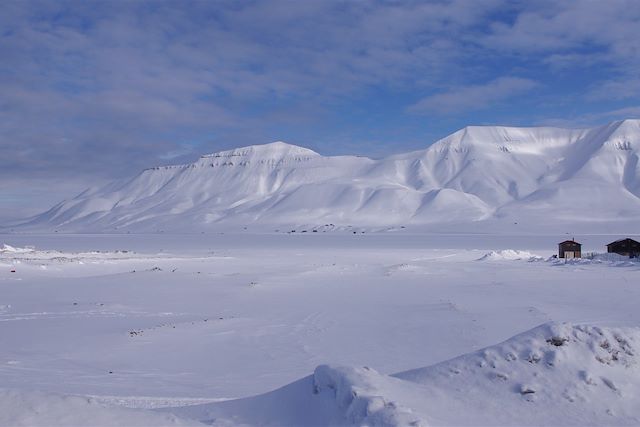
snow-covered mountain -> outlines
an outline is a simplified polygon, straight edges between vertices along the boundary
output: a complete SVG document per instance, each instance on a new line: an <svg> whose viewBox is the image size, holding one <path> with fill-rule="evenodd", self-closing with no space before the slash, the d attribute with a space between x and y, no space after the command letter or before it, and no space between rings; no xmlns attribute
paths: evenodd
<svg viewBox="0 0 640 427"><path fill-rule="evenodd" d="M590 129L490 127L466 127L422 150L377 160L353 156L327 157L305 148L280 142L234 149L203 156L192 164L151 168L126 182L87 191L29 220L23 227L72 231L194 231L232 225L321 225L326 224L362 226L419 225L430 227L457 224L539 225L560 224L640 224L640 167L637 160L640 147L640 120L625 120Z"/></svg>

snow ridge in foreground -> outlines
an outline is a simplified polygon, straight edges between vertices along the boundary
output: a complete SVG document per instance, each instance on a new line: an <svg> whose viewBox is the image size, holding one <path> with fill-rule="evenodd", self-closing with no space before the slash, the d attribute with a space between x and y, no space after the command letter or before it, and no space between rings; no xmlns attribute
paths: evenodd
<svg viewBox="0 0 640 427"><path fill-rule="evenodd" d="M236 423L278 425L356 425L383 426L474 425L637 425L640 421L640 408L637 403L640 387L637 348L640 343L640 328L610 328L595 326L550 323L540 326L497 345L435 365L392 375L383 375L370 368L319 366L312 376L267 394L240 400L188 407L180 411L180 415L212 420L222 425L232 420Z"/></svg>
<svg viewBox="0 0 640 427"><path fill-rule="evenodd" d="M190 425L197 422L217 426L240 425L276 425L285 426L326 425L409 426L445 425L639 425L640 407L636 402L640 392L640 371L637 354L640 343L640 327L624 328L549 322L499 344L431 366L386 376L370 368L342 367L323 365L316 368L314 374L272 392L252 397L205 404L143 411L99 405L93 399L10 392L0 392L0 425Z"/></svg>
<svg viewBox="0 0 640 427"><path fill-rule="evenodd" d="M313 377L313 393L328 393L335 401L337 409L344 414L344 418L350 423L358 425L385 426L389 425L408 426L417 426L422 424L418 418L413 414L411 409L402 406L392 400L388 400L382 393L394 379L380 374L370 368L333 367L326 365L322 365L316 368Z"/></svg>
<svg viewBox="0 0 640 427"><path fill-rule="evenodd" d="M640 408L635 404L640 388L637 349L640 339L640 328L610 328L595 326L551 323L540 326L497 345L429 367L396 374L395 377L424 386L425 392L421 400L427 418L434 424L493 425L637 425L640 420Z"/></svg>

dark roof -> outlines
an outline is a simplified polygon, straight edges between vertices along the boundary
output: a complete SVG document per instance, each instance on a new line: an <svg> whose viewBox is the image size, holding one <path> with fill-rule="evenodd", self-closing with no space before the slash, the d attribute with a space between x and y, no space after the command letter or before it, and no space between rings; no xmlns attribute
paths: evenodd
<svg viewBox="0 0 640 427"><path fill-rule="evenodd" d="M630 238L624 238L615 241L608 244L606 245L609 246L618 243L624 242L627 241L633 242L637 244L640 244L640 242L637 241Z"/></svg>
<svg viewBox="0 0 640 427"><path fill-rule="evenodd" d="M567 241L560 242L559 245L570 244L576 244L581 246L581 244L573 240L565 240Z"/></svg>

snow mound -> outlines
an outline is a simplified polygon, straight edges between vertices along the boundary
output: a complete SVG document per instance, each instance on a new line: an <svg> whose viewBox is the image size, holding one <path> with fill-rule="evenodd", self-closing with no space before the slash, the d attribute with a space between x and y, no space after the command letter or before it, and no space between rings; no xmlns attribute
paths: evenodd
<svg viewBox="0 0 640 427"><path fill-rule="evenodd" d="M411 410L397 403L384 394L397 380L380 374L370 368L334 367L323 365L316 368L313 377L314 393L319 394L323 393L328 394L331 399L335 399L336 405L348 423L357 425L378 426L417 426L425 424Z"/></svg>
<svg viewBox="0 0 640 427"><path fill-rule="evenodd" d="M524 260L533 261L542 260L543 258L530 252L510 249L505 249L507 250L490 251L477 260L480 261L493 261L516 260Z"/></svg>
<svg viewBox="0 0 640 427"><path fill-rule="evenodd" d="M203 425L195 421L181 419L172 414L162 413L118 407L110 407L100 404L91 398L31 392L0 391L0 425L7 426L27 426L32 427L41 426L45 427L60 426L166 426L190 426Z"/></svg>
<svg viewBox="0 0 640 427"><path fill-rule="evenodd" d="M638 424L640 409L634 402L640 391L639 360L640 328L609 328L585 325L559 324L546 324L510 339L501 344L430 367L397 374L395 377L423 385L427 389L424 398L429 405L430 415L446 424L539 425L567 425Z"/></svg>
<svg viewBox="0 0 640 427"><path fill-rule="evenodd" d="M381 374L368 367L357 368L353 367L321 365L315 369L314 374L271 392L253 397L179 408L164 408L160 411L169 411L182 417L196 420L216 426L241 425L316 426L345 426L350 425L373 426L423 426L427 425L422 415L399 403L407 392L418 393L412 384L390 376Z"/></svg>
<svg viewBox="0 0 640 427"><path fill-rule="evenodd" d="M636 404L640 391L640 328L612 328L596 326L551 323L542 325L499 344L431 366L391 375L381 374L370 368L319 366L311 376L269 393L248 398L188 407L171 409L174 413L202 421L215 420L214 425L244 424L253 425L359 425L378 426L483 425L637 425L640 418L640 406Z"/></svg>

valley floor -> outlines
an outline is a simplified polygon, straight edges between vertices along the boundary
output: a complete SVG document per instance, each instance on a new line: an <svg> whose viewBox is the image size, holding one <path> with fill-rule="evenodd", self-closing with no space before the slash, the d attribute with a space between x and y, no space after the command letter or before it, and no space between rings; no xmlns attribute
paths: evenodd
<svg viewBox="0 0 640 427"><path fill-rule="evenodd" d="M640 410L632 397L640 395L640 373L636 360L640 347L640 263L607 257L569 262L549 259L564 236L357 234L339 232L323 234L82 235L0 235L0 425L133 425L336 424L399 425L640 424ZM584 243L583 252L603 252L605 244L621 236L575 236ZM510 340L487 351L477 351Z"/></svg>

